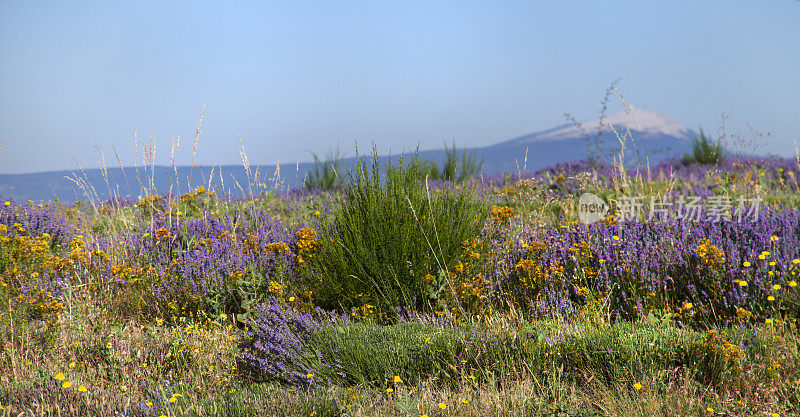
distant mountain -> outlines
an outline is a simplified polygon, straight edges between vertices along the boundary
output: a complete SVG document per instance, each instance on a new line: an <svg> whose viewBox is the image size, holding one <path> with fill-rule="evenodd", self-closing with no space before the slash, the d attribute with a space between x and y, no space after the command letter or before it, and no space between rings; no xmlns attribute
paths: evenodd
<svg viewBox="0 0 800 417"><path fill-rule="evenodd" d="M654 164L668 157L688 152L695 133L665 116L651 111L634 110L576 124L568 124L489 145L470 149L484 164L483 173L490 174L501 172L534 171L559 162L583 159L598 155L601 160L612 162L621 152L620 138L625 144L624 156L626 164ZM280 189L300 187L307 172L314 166L310 163L281 166L276 178L277 166L254 167L249 176L240 164L218 167L177 167L177 173L170 167L156 166L152 172L131 167L107 169L105 177L101 169L87 169L82 172L60 171L26 174L0 174L0 197L37 201L57 198L66 203L87 198L87 193L100 200L115 196L137 197L142 189L155 189L160 194L185 192L189 190L188 179L192 175L194 187L205 183L213 172L212 185L234 196L248 192L248 184L256 182L272 185L278 177ZM447 154L443 150L420 151L420 157L441 162ZM343 160L345 167L352 166L354 157ZM77 178L81 186L65 177Z"/></svg>
<svg viewBox="0 0 800 417"><path fill-rule="evenodd" d="M624 112L610 116L601 120L596 119L576 124L567 124L548 130L519 137L482 148L475 149L476 154L483 157L487 172L511 172L519 170L534 171L556 163L572 160L586 159L592 156L599 156L599 159L611 162L618 157L622 146L619 139L625 143L624 157L627 164L653 164L669 157L687 152L691 147L691 141L697 134L659 113L636 109L628 113Z"/></svg>

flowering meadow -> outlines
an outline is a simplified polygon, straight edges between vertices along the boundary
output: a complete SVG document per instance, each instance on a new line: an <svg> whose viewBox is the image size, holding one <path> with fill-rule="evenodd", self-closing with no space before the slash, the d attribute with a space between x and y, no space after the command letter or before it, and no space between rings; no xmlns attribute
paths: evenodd
<svg viewBox="0 0 800 417"><path fill-rule="evenodd" d="M366 157L350 173L343 187L332 190L261 191L246 198L232 199L200 186L179 196L147 195L124 201L85 201L71 205L0 198L0 415L162 416L239 415L289 416L724 415L788 416L800 414L800 165L796 160L728 158L715 165L688 165L676 159L638 171L587 162L565 163L537 172L475 177L459 183L426 180L415 159L386 166ZM579 198L589 192L608 203L609 210L591 225L581 221ZM642 201L640 214L625 212L622 201ZM686 216L687 196L707 212ZM743 213L739 201L755 202Z"/></svg>

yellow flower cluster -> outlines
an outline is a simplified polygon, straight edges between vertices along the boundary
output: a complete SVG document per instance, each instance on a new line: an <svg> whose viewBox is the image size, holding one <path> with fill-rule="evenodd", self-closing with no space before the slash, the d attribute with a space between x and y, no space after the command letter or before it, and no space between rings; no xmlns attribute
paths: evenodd
<svg viewBox="0 0 800 417"><path fill-rule="evenodd" d="M548 281L551 277L559 275L563 272L564 267L555 265L549 267L545 269L540 266L538 262L528 258L523 258L516 264L515 268L518 275L519 279L522 284L532 288L538 285L541 285Z"/></svg>
<svg viewBox="0 0 800 417"><path fill-rule="evenodd" d="M586 241L582 241L582 242L574 244L573 246L569 248L569 251L573 253L577 257L585 258L592 255L592 249L590 243Z"/></svg>
<svg viewBox="0 0 800 417"><path fill-rule="evenodd" d="M271 281L269 286L268 288L268 292L275 295L280 295L282 294L285 286L275 281Z"/></svg>
<svg viewBox="0 0 800 417"><path fill-rule="evenodd" d="M462 306L468 311L474 314L484 314L490 310L488 299L491 284L480 272L476 272L476 265L481 261L483 248L483 241L477 238L473 238L462 242L463 251L459 261L454 268L455 273L451 273L451 278L457 283L456 294Z"/></svg>
<svg viewBox="0 0 800 417"><path fill-rule="evenodd" d="M473 276L464 280L461 285L461 294L462 300L470 296L477 298L485 298L486 296L485 292L486 286L486 282L483 277L481 273L478 273Z"/></svg>
<svg viewBox="0 0 800 417"><path fill-rule="evenodd" d="M498 223L503 221L509 218L514 216L515 212L512 207L502 206L493 206L491 210L491 217L492 221Z"/></svg>
<svg viewBox="0 0 800 417"><path fill-rule="evenodd" d="M736 316L738 320L744 323L749 321L752 316L752 312L748 311L743 308L739 307L736 312Z"/></svg>
<svg viewBox="0 0 800 417"><path fill-rule="evenodd" d="M726 332L719 333L714 330L709 330L705 336L701 349L711 358L717 358L722 361L724 368L724 372L734 376L741 375L742 369L741 364L741 360L745 355L738 345L732 344L724 340Z"/></svg>
<svg viewBox="0 0 800 417"><path fill-rule="evenodd" d="M548 246L544 243L538 240L534 240L529 243L522 242L522 246L525 250L529 256L535 257L536 256L540 256L548 250Z"/></svg>
<svg viewBox="0 0 800 417"><path fill-rule="evenodd" d="M700 265L698 265L698 269L702 269L702 267L712 269L723 266L725 262L725 258L723 252L715 246L713 244L709 239L701 239L695 251L700 260Z"/></svg>
<svg viewBox="0 0 800 417"><path fill-rule="evenodd" d="M367 320L374 316L375 312L375 306L369 304L365 304L360 307L352 307L349 315L351 319L358 321L363 320Z"/></svg>
<svg viewBox="0 0 800 417"><path fill-rule="evenodd" d="M303 265L307 258L311 258L318 251L320 244L315 230L306 227L295 233L298 238L297 244L297 254L295 255L295 259L298 265Z"/></svg>
<svg viewBox="0 0 800 417"><path fill-rule="evenodd" d="M245 249L248 252L255 255L259 253L259 249L256 236L248 232L243 242L242 242Z"/></svg>
<svg viewBox="0 0 800 417"><path fill-rule="evenodd" d="M161 239L168 240L172 238L171 232L167 229L163 227L159 228L154 231L155 235L158 239Z"/></svg>
<svg viewBox="0 0 800 417"><path fill-rule="evenodd" d="M535 271L541 271L541 269L538 265L538 263L528 258L523 258L518 261L515 267L516 271L521 275L528 275Z"/></svg>
<svg viewBox="0 0 800 417"><path fill-rule="evenodd" d="M190 193L186 193L181 196L180 200L183 202L193 202L199 197L203 196L207 194L209 197L213 197L216 193L213 191L207 193L205 188L203 186L199 186L196 190Z"/></svg>
<svg viewBox="0 0 800 417"><path fill-rule="evenodd" d="M288 253L290 250L289 246L286 243L282 242L273 242L275 243L270 243L266 245L266 251L275 254Z"/></svg>
<svg viewBox="0 0 800 417"><path fill-rule="evenodd" d="M78 235L68 246L69 251L68 259L74 263L88 263L88 254L86 251L86 245L81 235Z"/></svg>
<svg viewBox="0 0 800 417"><path fill-rule="evenodd" d="M51 236L47 233L35 238L23 235L8 236L8 227L4 225L0 228L0 263L2 267L0 275L0 291L4 291L23 307L39 318L43 318L51 313L56 313L65 309L61 299L54 295L43 282L43 274L58 274L63 275L69 273L70 260L53 254L50 249ZM12 227L17 234L24 232L25 228L16 222ZM80 258L85 259L85 252L81 252Z"/></svg>

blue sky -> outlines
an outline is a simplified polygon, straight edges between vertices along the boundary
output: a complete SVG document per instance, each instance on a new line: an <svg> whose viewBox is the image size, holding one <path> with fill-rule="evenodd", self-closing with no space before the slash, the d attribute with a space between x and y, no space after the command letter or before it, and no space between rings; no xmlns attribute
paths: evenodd
<svg viewBox="0 0 800 417"><path fill-rule="evenodd" d="M656 2L644 1L430 2L349 1L213 2L41 2L0 0L0 142L0 173L32 172L100 165L99 147L110 166L116 166L113 148L126 166L135 163L134 134L156 144L156 164L169 165L170 146L180 135L180 147L175 156L177 164L191 164L195 125L202 107L206 107L197 155L201 164L240 164L238 135L251 162L291 164L310 159L309 149L321 153L337 143L350 156L356 142L364 150L374 141L381 152L440 148L445 141L469 147L491 144L565 123L564 112L580 120L597 117L606 88L615 78L627 101L639 108L660 112L692 129L716 132L721 114L727 114L727 131L752 142L749 126L770 135L760 152L794 156L793 138L800 139L800 6L799 0ZM619 97L612 98L609 112L621 110Z"/></svg>

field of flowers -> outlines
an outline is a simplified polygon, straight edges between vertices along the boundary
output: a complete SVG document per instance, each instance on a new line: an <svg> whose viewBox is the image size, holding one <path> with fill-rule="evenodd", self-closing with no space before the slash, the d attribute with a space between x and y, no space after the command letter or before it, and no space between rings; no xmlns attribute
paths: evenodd
<svg viewBox="0 0 800 417"><path fill-rule="evenodd" d="M201 186L176 197L147 195L135 200L62 204L0 200L0 415L115 415L150 416L205 415L406 416L563 415L800 415L800 176L799 161L760 158L724 160L716 165L687 165L675 159L650 168L625 172L616 167L579 162L558 165L535 173L473 178L461 183L427 181L413 161L385 167L367 157L338 190L263 192L246 199L229 199ZM588 191L608 202L611 209L599 222L585 224L579 220L579 196ZM641 201L640 212L625 211L624 202Z"/></svg>

